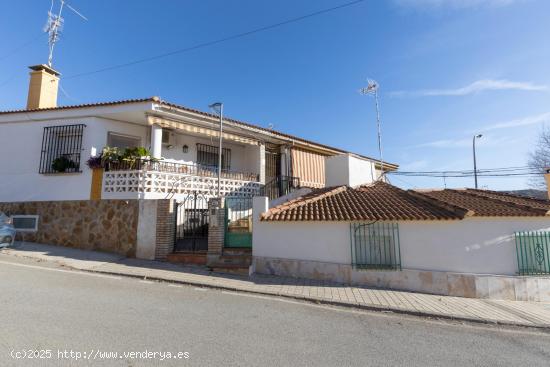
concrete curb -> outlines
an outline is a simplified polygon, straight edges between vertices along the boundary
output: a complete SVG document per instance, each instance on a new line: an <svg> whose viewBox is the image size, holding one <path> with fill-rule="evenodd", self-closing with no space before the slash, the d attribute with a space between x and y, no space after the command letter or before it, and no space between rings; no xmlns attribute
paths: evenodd
<svg viewBox="0 0 550 367"><path fill-rule="evenodd" d="M297 300L310 303L357 309L376 312L388 312L405 315L435 319L472 323L477 324L527 328L550 333L550 324L525 323L509 321L505 321L468 317L456 316L426 311L420 311L389 306L380 306L371 304L353 303L345 302L312 296L295 295L286 293L256 290L245 287L239 287L188 280L172 279L156 276L149 276L124 272L108 271L99 269L103 264L93 268L81 268L59 261L53 260L39 259L39 261L49 261L57 263L67 269L75 271L109 275L138 279L193 286L198 287L253 294ZM10 253L9 256L21 257L34 260L38 260L36 257L19 254Z"/></svg>
<svg viewBox="0 0 550 367"><path fill-rule="evenodd" d="M158 277L151 277L142 275L100 270L96 269L80 269L68 266L66 266L72 269L86 272L111 275L122 276L130 278L193 286L214 289L276 297L280 297L318 304L358 309L376 312L390 312L398 314L435 319L465 322L488 325L494 325L510 327L517 327L535 329L550 333L550 325L542 324L529 324L517 322L495 320L464 317L460 317L432 312L411 310L388 306L366 305L368 304L342 302L316 297L295 295L278 292L267 292L249 289L222 285L218 285L188 280L177 280Z"/></svg>

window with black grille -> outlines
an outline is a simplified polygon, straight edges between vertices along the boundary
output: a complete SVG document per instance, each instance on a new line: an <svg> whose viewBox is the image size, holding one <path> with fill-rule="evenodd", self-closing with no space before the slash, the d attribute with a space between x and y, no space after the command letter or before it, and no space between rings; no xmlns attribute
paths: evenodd
<svg viewBox="0 0 550 367"><path fill-rule="evenodd" d="M197 163L201 165L212 167L218 167L218 156L219 148L214 146L198 143L197 146ZM231 150L226 148L222 148L222 170L230 170L231 164Z"/></svg>
<svg viewBox="0 0 550 367"><path fill-rule="evenodd" d="M67 125L60 126L44 127L41 155L40 160L39 173L43 174L58 173L69 173L80 172L80 165L82 146L82 138L85 125L81 124Z"/></svg>

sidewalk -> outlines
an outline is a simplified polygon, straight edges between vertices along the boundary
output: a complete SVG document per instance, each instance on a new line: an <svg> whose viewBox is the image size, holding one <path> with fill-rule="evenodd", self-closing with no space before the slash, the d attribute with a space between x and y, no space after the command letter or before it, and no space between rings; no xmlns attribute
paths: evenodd
<svg viewBox="0 0 550 367"><path fill-rule="evenodd" d="M173 282L198 286L286 297L334 305L355 307L372 310L385 311L432 317L509 325L517 325L550 329L550 303L485 300L443 296L361 287L355 287L334 283L320 281L261 275L245 276L214 273L199 267L184 266L162 262L123 258L117 255L53 246L25 243L19 243L16 247L0 250L0 254L31 258L40 261L50 261L77 270L128 276Z"/></svg>

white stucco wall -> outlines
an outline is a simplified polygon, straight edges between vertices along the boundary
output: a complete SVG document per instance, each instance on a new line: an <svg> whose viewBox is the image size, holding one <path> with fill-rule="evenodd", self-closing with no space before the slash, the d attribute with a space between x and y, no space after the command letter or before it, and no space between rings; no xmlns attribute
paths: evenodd
<svg viewBox="0 0 550 367"><path fill-rule="evenodd" d="M330 186L347 185L353 187L371 183L376 180L380 172L375 169L374 163L368 160L356 157L350 154L343 154L325 158L325 164L326 186Z"/></svg>
<svg viewBox="0 0 550 367"><path fill-rule="evenodd" d="M255 197L253 203L253 256L272 257L279 258L298 259L347 264L351 262L349 238L349 223L341 222L259 222L259 213L268 208L268 200L263 197Z"/></svg>
<svg viewBox="0 0 550 367"><path fill-rule="evenodd" d="M474 218L461 221L399 222L399 228L402 269L410 269L467 273L513 275L517 272L517 261L515 247L514 231L531 230L550 230L550 219L511 218L507 219ZM271 258L304 260L343 264L351 264L350 231L350 224L345 222L262 222L258 220L258 208L255 207L253 234L253 256Z"/></svg>
<svg viewBox="0 0 550 367"><path fill-rule="evenodd" d="M170 149L164 144L162 148L162 156L165 160L189 164L196 162L197 156L197 143L218 147L218 139L208 139L195 136L174 133L174 144ZM231 171L250 173L254 173L258 174L257 162L259 161L259 147L250 145L236 144L228 141L224 141L222 147L231 150ZM183 146L188 145L188 152L183 154Z"/></svg>
<svg viewBox="0 0 550 367"><path fill-rule="evenodd" d="M155 260L156 242L157 209L158 201L154 200L139 200L139 211L137 231L136 258L142 259Z"/></svg>
<svg viewBox="0 0 550 367"><path fill-rule="evenodd" d="M20 119L16 122L0 122L0 185L0 202L31 201L77 200L90 199L91 171L86 165L86 161L93 155L99 154L107 144L108 133L111 132L140 138L141 146L150 147L150 126L99 117L75 118L66 119L39 120L35 121ZM71 124L85 124L82 141L81 173L59 174L46 175L38 173L44 127ZM196 143L217 145L217 141L188 135L176 134L175 145L170 149L163 145L162 155L166 160L187 163L195 163L197 156ZM260 158L260 147L224 142L224 147L231 149L231 169L240 172L258 173ZM188 145L189 149L188 153L183 153L182 145Z"/></svg>
<svg viewBox="0 0 550 367"><path fill-rule="evenodd" d="M90 195L91 173L85 163L90 156L92 152L100 152L107 142L107 135L109 131L139 136L145 139L146 127L107 119L92 117L82 118L63 119L36 121L21 121L10 123L0 123L0 153L2 157L0 161L0 202L29 201L64 200L71 200L88 199ZM38 173L44 127L57 125L78 124L86 124L83 134L81 162L82 173L58 174L46 175Z"/></svg>
<svg viewBox="0 0 550 367"><path fill-rule="evenodd" d="M517 270L517 261L514 232L528 230L550 230L550 219L520 218L471 218L460 221L438 222L399 222L402 263L403 268L425 270L445 271L471 273L513 275Z"/></svg>

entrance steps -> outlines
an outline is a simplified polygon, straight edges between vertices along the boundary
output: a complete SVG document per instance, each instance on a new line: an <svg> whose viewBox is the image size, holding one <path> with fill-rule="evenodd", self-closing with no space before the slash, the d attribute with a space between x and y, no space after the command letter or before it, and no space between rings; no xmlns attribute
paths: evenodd
<svg viewBox="0 0 550 367"><path fill-rule="evenodd" d="M217 262L209 265L209 266L213 271L218 272L231 273L244 275L248 275L249 271L249 267L252 262L252 250L249 248L225 248L222 254Z"/></svg>
<svg viewBox="0 0 550 367"><path fill-rule="evenodd" d="M185 251L179 251L167 255L167 261L173 263L183 264L190 265L188 264L195 265L199 265L203 266L206 265L206 251L201 252Z"/></svg>

